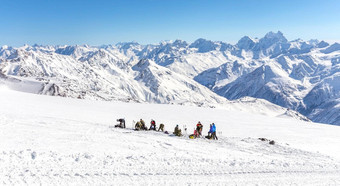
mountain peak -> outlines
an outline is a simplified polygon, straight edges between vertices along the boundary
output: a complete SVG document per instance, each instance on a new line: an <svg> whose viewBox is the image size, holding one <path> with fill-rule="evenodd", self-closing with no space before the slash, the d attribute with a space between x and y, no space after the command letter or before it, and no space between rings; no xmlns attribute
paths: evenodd
<svg viewBox="0 0 340 186"><path fill-rule="evenodd" d="M264 49L268 48L273 45L277 43L287 43L288 41L284 36L282 32L278 31L279 32L275 33L271 31L272 32L268 32L264 37L260 39L259 43L260 43L261 48L266 48Z"/></svg>
<svg viewBox="0 0 340 186"><path fill-rule="evenodd" d="M311 39L307 41L309 42L308 43L314 46L315 46L319 43L321 42L317 39Z"/></svg>
<svg viewBox="0 0 340 186"><path fill-rule="evenodd" d="M282 39L286 39L281 31L279 31L276 33L272 31L268 32L264 37L265 38L275 38Z"/></svg>
<svg viewBox="0 0 340 186"><path fill-rule="evenodd" d="M248 50L254 47L254 46L256 42L256 41L248 36L245 36L241 38L236 45L237 47L241 49Z"/></svg>
<svg viewBox="0 0 340 186"><path fill-rule="evenodd" d="M177 39L171 44L174 46L180 47L184 48L188 46L188 43L186 41L178 39Z"/></svg>
<svg viewBox="0 0 340 186"><path fill-rule="evenodd" d="M137 42L131 41L133 42L120 42L115 45L116 47L125 51L129 50L130 49L134 49L140 47L138 46L142 46Z"/></svg>
<svg viewBox="0 0 340 186"><path fill-rule="evenodd" d="M0 50L7 50L9 47L10 46L4 45L1 47L0 46Z"/></svg>
<svg viewBox="0 0 340 186"><path fill-rule="evenodd" d="M331 45L330 46L323 50L320 51L324 53L327 54L331 53L335 51L340 51L340 44L339 43L335 43Z"/></svg>
<svg viewBox="0 0 340 186"><path fill-rule="evenodd" d="M148 59L141 59L137 64L132 67L132 69L136 71L143 70L147 68L151 65L155 63L154 62Z"/></svg>
<svg viewBox="0 0 340 186"><path fill-rule="evenodd" d="M324 48L330 45L329 44L329 43L326 42L322 40L317 46L319 48Z"/></svg>
<svg viewBox="0 0 340 186"><path fill-rule="evenodd" d="M261 39L262 41L265 40L269 40L278 42L282 42L284 43L289 41L286 39L281 31L279 31L276 33L271 31L269 32Z"/></svg>
<svg viewBox="0 0 340 186"><path fill-rule="evenodd" d="M195 46L203 44L203 43L212 42L212 41L202 38L199 38L193 42L190 46Z"/></svg>
<svg viewBox="0 0 340 186"><path fill-rule="evenodd" d="M210 40L202 39L204 38L200 38L198 39L189 46L191 48L198 48L198 52L203 53L208 52L214 50L216 50L217 46L216 43Z"/></svg>

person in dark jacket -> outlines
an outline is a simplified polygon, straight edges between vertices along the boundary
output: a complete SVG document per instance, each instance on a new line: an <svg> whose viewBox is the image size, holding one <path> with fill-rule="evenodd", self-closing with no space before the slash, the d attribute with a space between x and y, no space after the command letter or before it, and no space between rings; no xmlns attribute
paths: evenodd
<svg viewBox="0 0 340 186"><path fill-rule="evenodd" d="M174 130L174 131L173 135L174 134L177 136L182 136L181 129L180 130L178 125L177 124Z"/></svg>
<svg viewBox="0 0 340 186"><path fill-rule="evenodd" d="M115 125L115 127L124 128L126 128L125 123L125 119L121 118L116 120L118 121L116 122L119 122L119 124Z"/></svg>
<svg viewBox="0 0 340 186"><path fill-rule="evenodd" d="M141 126L141 130L147 130L147 128L145 124L144 120L140 119Z"/></svg>
<svg viewBox="0 0 340 186"><path fill-rule="evenodd" d="M138 121L135 125L135 130L140 131L138 130L142 130L142 125L140 121Z"/></svg>
<svg viewBox="0 0 340 186"><path fill-rule="evenodd" d="M207 139L211 139L212 137L212 124L210 124L210 128L208 132L208 136L206 136Z"/></svg>
<svg viewBox="0 0 340 186"><path fill-rule="evenodd" d="M160 131L164 132L164 124L160 124L158 131Z"/></svg>

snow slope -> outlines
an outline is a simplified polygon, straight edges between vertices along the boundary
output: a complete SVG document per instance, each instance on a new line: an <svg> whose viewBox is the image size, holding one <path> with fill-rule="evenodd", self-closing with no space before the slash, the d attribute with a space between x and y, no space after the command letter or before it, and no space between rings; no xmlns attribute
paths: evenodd
<svg viewBox="0 0 340 186"><path fill-rule="evenodd" d="M92 48L76 46L71 51L70 47L62 48L63 50L58 49L50 55L44 55L39 51L18 49L17 53L25 53L24 57L18 54L8 62L1 64L4 78L10 77L19 81L26 81L27 77L30 79L35 78L42 83L36 90L29 91L45 94L64 96L78 98L108 100L114 100L157 103L174 103L204 105L222 104L228 100L215 94L205 87L185 76L172 72L168 69L161 66L157 65L151 60L141 60L135 64L126 62L127 58L115 50L92 49L96 51L92 53L85 53ZM51 86L55 87L51 91Z"/></svg>
<svg viewBox="0 0 340 186"><path fill-rule="evenodd" d="M340 127L300 121L292 118L280 118L230 109L224 109L158 104L146 104L96 101L46 96L13 91L3 86L0 89L0 185L34 185L43 184L70 185L207 185L340 185ZM209 123L216 122L219 140L213 141L202 139L191 140L186 137L176 137L162 133L148 131L144 132L111 128L118 117L125 117L130 128L136 120L143 118L147 123L154 118L158 124L164 122L166 130L172 131L176 124L186 125L190 134L198 120L203 123L205 135ZM276 145L269 145L267 141L259 141L260 137L275 140Z"/></svg>

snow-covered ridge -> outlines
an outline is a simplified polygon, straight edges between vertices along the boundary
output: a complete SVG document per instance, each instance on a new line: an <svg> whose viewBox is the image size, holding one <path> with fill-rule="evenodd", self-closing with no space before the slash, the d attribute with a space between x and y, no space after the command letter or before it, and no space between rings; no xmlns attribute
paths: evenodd
<svg viewBox="0 0 340 186"><path fill-rule="evenodd" d="M228 99L238 99L244 97L252 97L265 99L273 103L302 113L314 121L335 124L339 124L340 113L335 111L338 106L339 92L337 80L330 83L330 79L336 79L340 66L340 48L338 43L330 45L323 41L314 40L304 41L300 39L288 41L281 32L270 32L262 38L256 39L246 36L242 38L235 46L221 41L212 41L200 38L192 43L180 40L162 42L157 45L141 45L135 42L121 43L115 45L97 46L80 45L72 46L53 46L27 45L17 48L6 46L0 47L0 72L3 78L11 78L23 82L30 82L30 88L25 87L25 91L43 94L89 99L109 100L194 105L216 107L229 105ZM20 86L9 83L18 90L23 86L22 82ZM333 113L330 117L327 113ZM317 97L313 96L317 93Z"/></svg>

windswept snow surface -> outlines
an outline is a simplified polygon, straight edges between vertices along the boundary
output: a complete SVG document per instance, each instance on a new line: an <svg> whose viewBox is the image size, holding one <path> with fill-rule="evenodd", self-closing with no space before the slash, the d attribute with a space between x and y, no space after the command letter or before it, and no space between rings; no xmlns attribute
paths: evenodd
<svg viewBox="0 0 340 186"><path fill-rule="evenodd" d="M292 118L282 118L214 108L203 108L187 106L94 101L39 95L19 92L0 87L0 185L7 185L52 185L215 185L340 185L340 127L300 121ZM165 130L172 131L175 125L186 126L190 134L198 120L204 124L203 133L207 133L208 123L215 122L217 126L219 141L200 139L190 140L187 136L177 137L158 132L111 128L116 119L125 116L128 128L132 127L133 121L142 118L148 123L153 118L158 123L165 123ZM275 140L275 145L271 145L266 141L259 141L260 137Z"/></svg>

